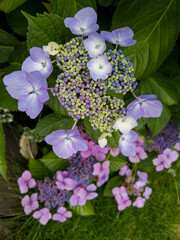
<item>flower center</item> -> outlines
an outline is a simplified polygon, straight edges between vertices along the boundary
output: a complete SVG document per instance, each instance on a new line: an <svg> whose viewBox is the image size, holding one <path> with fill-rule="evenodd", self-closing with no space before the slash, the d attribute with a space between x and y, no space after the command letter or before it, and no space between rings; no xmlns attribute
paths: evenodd
<svg viewBox="0 0 180 240"><path fill-rule="evenodd" d="M85 29L84 28L80 28L81 32L85 32Z"/></svg>
<svg viewBox="0 0 180 240"><path fill-rule="evenodd" d="M99 69L103 69L103 66L99 64Z"/></svg>
<svg viewBox="0 0 180 240"><path fill-rule="evenodd" d="M41 62L42 67L45 68L47 66L46 62Z"/></svg>
<svg viewBox="0 0 180 240"><path fill-rule="evenodd" d="M99 44L98 44L94 47L97 49L99 49L101 45Z"/></svg>
<svg viewBox="0 0 180 240"><path fill-rule="evenodd" d="M116 40L116 44L120 44L120 41L118 40Z"/></svg>
<svg viewBox="0 0 180 240"><path fill-rule="evenodd" d="M31 93L37 93L35 89L33 89Z"/></svg>
<svg viewBox="0 0 180 240"><path fill-rule="evenodd" d="M68 140L72 139L70 137L70 136L67 135L66 138Z"/></svg>

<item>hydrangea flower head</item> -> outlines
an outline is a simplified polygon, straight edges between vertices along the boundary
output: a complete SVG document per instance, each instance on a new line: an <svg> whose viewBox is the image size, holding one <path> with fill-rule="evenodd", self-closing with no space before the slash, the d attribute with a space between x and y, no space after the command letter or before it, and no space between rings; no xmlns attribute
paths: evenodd
<svg viewBox="0 0 180 240"><path fill-rule="evenodd" d="M95 32L98 30L99 26L100 25L96 24L97 20L97 15L93 8L87 7L88 8L84 8L77 12L74 17L71 17L65 18L64 22L65 26L69 28L73 34L77 35L81 35L86 36L93 32Z"/></svg>
<svg viewBox="0 0 180 240"><path fill-rule="evenodd" d="M36 210L39 206L37 199L38 197L37 193L32 194L31 196L27 195L22 199L21 204L24 208L24 211L26 215L29 215L32 211Z"/></svg>
<svg viewBox="0 0 180 240"><path fill-rule="evenodd" d="M48 208L42 208L44 209L40 209L39 211L34 212L33 217L33 218L38 219L39 219L39 221L42 225L46 225L48 221L52 218L52 214L50 212Z"/></svg>
<svg viewBox="0 0 180 240"><path fill-rule="evenodd" d="M64 222L68 219L66 218L71 218L72 216L72 212L68 211L67 211L65 207L60 207L59 209L58 207L57 213L53 215L52 219L56 221L63 222Z"/></svg>
<svg viewBox="0 0 180 240"><path fill-rule="evenodd" d="M18 183L20 191L22 194L25 193L29 192L28 191L28 188L32 188L35 187L36 183L34 179L32 177L31 173L27 170L23 172L22 176L18 179Z"/></svg>
<svg viewBox="0 0 180 240"><path fill-rule="evenodd" d="M123 47L127 47L133 45L137 42L136 40L132 39L134 35L133 31L128 27L124 27L124 28L117 29L111 32L103 31L101 31L101 36L102 34L103 38L110 42L114 44L119 45Z"/></svg>
<svg viewBox="0 0 180 240"><path fill-rule="evenodd" d="M51 73L52 73L53 69L53 67L51 61L49 57L49 53L46 51L45 53L42 48L36 47L32 47L30 50L30 56L26 58L22 65L22 71L24 71L30 73L35 71L39 71L45 78L48 78Z"/></svg>
<svg viewBox="0 0 180 240"><path fill-rule="evenodd" d="M93 80L96 81L98 79L106 80L108 77L108 73L109 75L112 71L112 66L108 61L108 59L106 55L103 55L96 58L94 58L87 62L87 66L90 72L90 74Z"/></svg>
<svg viewBox="0 0 180 240"><path fill-rule="evenodd" d="M132 117L125 117L123 118L118 118L113 126L114 129L119 129L119 132L120 130L123 134L127 134L134 128L138 125L136 120Z"/></svg>
<svg viewBox="0 0 180 240"><path fill-rule="evenodd" d="M87 143L86 142L80 135L79 131L77 130L56 130L58 131L54 131L50 134L45 137L45 141L49 144L53 146L53 150L54 152L58 157L66 159L72 156L73 154L78 152L79 151L87 151L88 149Z"/></svg>
<svg viewBox="0 0 180 240"><path fill-rule="evenodd" d="M49 98L49 96L47 90L47 84L46 80L41 73L37 71L29 73L28 73L21 71L16 71L4 77L3 81L6 86L6 88L8 92L13 98L18 99L18 109L23 112L27 112L26 113L29 117L33 119L37 117L41 111L43 107L43 105Z"/></svg>
<svg viewBox="0 0 180 240"><path fill-rule="evenodd" d="M90 57L92 58L97 57L103 53L106 49L106 46L104 38L98 33L94 32L96 33L91 33L88 37L88 38L83 41L84 46L86 50L87 50Z"/></svg>
<svg viewBox="0 0 180 240"><path fill-rule="evenodd" d="M133 143L137 140L138 136L138 134L132 130L127 134L125 136L124 134L120 136L119 143L119 149L123 155L128 157L131 156L135 156L136 154L136 147Z"/></svg>
<svg viewBox="0 0 180 240"><path fill-rule="evenodd" d="M130 103L127 107L127 116L130 116L136 119L136 120L142 118L140 117L147 118L156 117L160 117L161 113L162 113L163 107L162 103L158 100L156 95L144 95L137 97L137 99Z"/></svg>

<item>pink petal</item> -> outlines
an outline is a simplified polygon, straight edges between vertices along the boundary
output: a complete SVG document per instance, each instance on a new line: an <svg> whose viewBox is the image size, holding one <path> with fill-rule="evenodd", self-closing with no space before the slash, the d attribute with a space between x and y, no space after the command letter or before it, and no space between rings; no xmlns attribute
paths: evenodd
<svg viewBox="0 0 180 240"><path fill-rule="evenodd" d="M95 184L91 184L87 186L86 189L88 191L95 191L97 188Z"/></svg>
<svg viewBox="0 0 180 240"><path fill-rule="evenodd" d="M64 216L68 218L72 217L72 212L68 211L66 212L65 212Z"/></svg>
<svg viewBox="0 0 180 240"><path fill-rule="evenodd" d="M28 205L24 207L24 211L26 215L29 215L32 211L32 209L30 205Z"/></svg>
<svg viewBox="0 0 180 240"><path fill-rule="evenodd" d="M66 212L66 208L65 207L62 207L58 208L57 212L61 214L64 214Z"/></svg>
<svg viewBox="0 0 180 240"><path fill-rule="evenodd" d="M66 216L65 218L63 215L59 214L54 214L52 219L56 221L63 222L67 221L66 220Z"/></svg>
<svg viewBox="0 0 180 240"><path fill-rule="evenodd" d="M28 184L29 188L33 188L36 184L36 182L32 177L28 182Z"/></svg>
<svg viewBox="0 0 180 240"><path fill-rule="evenodd" d="M21 205L24 207L29 204L30 200L30 199L29 195L26 195L21 201Z"/></svg>
<svg viewBox="0 0 180 240"><path fill-rule="evenodd" d="M70 197L70 202L71 206L76 206L78 202L78 198L75 194Z"/></svg>
<svg viewBox="0 0 180 240"><path fill-rule="evenodd" d="M38 201L34 201L31 205L31 209L33 210L37 210L35 209L39 208L39 204Z"/></svg>
<svg viewBox="0 0 180 240"><path fill-rule="evenodd" d="M86 198L87 200L91 200L97 197L99 195L97 194L98 193L92 192L88 194Z"/></svg>
<svg viewBox="0 0 180 240"><path fill-rule="evenodd" d="M99 175L101 171L101 164L99 163L95 163L93 166L94 170L92 174L95 176Z"/></svg>
<svg viewBox="0 0 180 240"><path fill-rule="evenodd" d="M83 206L81 205L85 205L86 201L86 198L79 198L78 201L78 205Z"/></svg>
<svg viewBox="0 0 180 240"><path fill-rule="evenodd" d="M32 176L30 172L27 170L23 172L22 176L25 181L26 181L30 180Z"/></svg>
<svg viewBox="0 0 180 240"><path fill-rule="evenodd" d="M28 191L28 187L26 183L25 183L19 186L19 188L21 193L24 194L22 193L27 193Z"/></svg>
<svg viewBox="0 0 180 240"><path fill-rule="evenodd" d="M34 211L33 218L38 219L42 216L42 213L40 211L36 211L35 213Z"/></svg>

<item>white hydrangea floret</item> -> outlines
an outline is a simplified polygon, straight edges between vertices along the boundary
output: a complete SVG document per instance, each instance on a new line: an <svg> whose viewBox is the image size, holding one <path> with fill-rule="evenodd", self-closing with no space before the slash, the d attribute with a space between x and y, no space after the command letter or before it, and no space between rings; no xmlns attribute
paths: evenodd
<svg viewBox="0 0 180 240"><path fill-rule="evenodd" d="M124 134L127 134L134 128L138 125L136 120L132 117L125 117L121 118L118 118L114 124L113 127L113 129L117 129Z"/></svg>
<svg viewBox="0 0 180 240"><path fill-rule="evenodd" d="M113 135L109 133L104 133L99 137L98 142L99 146L102 148L106 146L107 145L107 141L106 137L109 136L110 137Z"/></svg>
<svg viewBox="0 0 180 240"><path fill-rule="evenodd" d="M53 42L49 42L47 46L43 46L43 50L46 52L47 52L51 55L53 56L57 54L59 51L59 45L55 42L51 41Z"/></svg>

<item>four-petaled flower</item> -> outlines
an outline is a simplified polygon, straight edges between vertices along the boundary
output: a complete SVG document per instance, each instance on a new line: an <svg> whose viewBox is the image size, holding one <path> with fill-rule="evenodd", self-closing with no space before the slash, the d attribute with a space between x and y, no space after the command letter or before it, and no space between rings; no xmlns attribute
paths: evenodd
<svg viewBox="0 0 180 240"><path fill-rule="evenodd" d="M53 150L54 152L58 157L66 159L70 157L79 151L87 151L88 149L87 143L86 142L81 136L78 130L56 130L58 131L54 131L50 134L45 137L45 141L49 144L53 146Z"/></svg>
<svg viewBox="0 0 180 240"><path fill-rule="evenodd" d="M127 134L134 128L138 125L136 120L132 117L125 117L121 118L118 118L114 124L113 127L115 129L119 129L119 132L120 130L123 134Z"/></svg>
<svg viewBox="0 0 180 240"><path fill-rule="evenodd" d="M91 33L88 37L88 38L83 41L84 46L86 50L87 50L90 57L92 58L97 57L103 53L106 49L106 46L104 38L98 33Z"/></svg>
<svg viewBox="0 0 180 240"><path fill-rule="evenodd" d="M123 47L127 47L133 45L137 42L136 40L132 39L134 35L133 31L128 27L124 27L124 28L117 29L111 32L105 31L101 31L101 35L102 35L104 39L114 44L119 45Z"/></svg>
<svg viewBox="0 0 180 240"><path fill-rule="evenodd" d="M13 98L18 99L18 109L23 112L27 112L26 113L29 117L33 119L37 117L41 111L43 107L43 105L49 98L49 96L47 90L47 84L46 80L41 73L37 71L29 73L28 73L21 71L16 71L4 77L3 81L6 86L6 88L9 93Z"/></svg>
<svg viewBox="0 0 180 240"><path fill-rule="evenodd" d="M52 214L50 212L48 208L42 208L44 209L40 209L39 211L34 212L33 217L33 218L38 219L39 219L39 221L42 225L46 225L48 221L52 218Z"/></svg>
<svg viewBox="0 0 180 240"><path fill-rule="evenodd" d="M55 42L51 41L53 42L49 42L47 46L43 46L43 48L44 52L48 52L49 54L53 56L57 54L60 50L59 49L59 45Z"/></svg>
<svg viewBox="0 0 180 240"><path fill-rule="evenodd" d="M160 117L161 113L162 113L163 107L162 103L158 100L156 95L143 95L136 98L136 99L127 106L127 111L126 115L135 118L136 120L142 118L140 117L147 118L151 118Z"/></svg>
<svg viewBox="0 0 180 240"><path fill-rule="evenodd" d="M119 141L119 149L123 155L128 157L131 156L135 156L136 154L136 147L133 143L137 140L138 136L138 134L132 130L127 134L125 135L121 135Z"/></svg>
<svg viewBox="0 0 180 240"><path fill-rule="evenodd" d="M97 180L97 186L99 187L106 182L109 178L109 172L110 174L109 167L110 163L109 161L105 161L102 165L99 163L95 163L93 166L94 171L93 172L92 174L94 175L96 180Z"/></svg>
<svg viewBox="0 0 180 240"><path fill-rule="evenodd" d="M27 170L23 172L22 176L18 179L18 183L20 191L22 194L25 193L29 192L28 191L28 188L32 188L35 187L36 183L34 179L32 177L31 173Z"/></svg>
<svg viewBox="0 0 180 240"><path fill-rule="evenodd" d="M59 209L58 207L57 213L53 215L52 219L56 221L63 222L64 222L68 219L66 218L71 218L72 216L72 212L68 211L67 211L65 207L60 207Z"/></svg>
<svg viewBox="0 0 180 240"><path fill-rule="evenodd" d="M44 52L43 49L42 49L38 47L32 47L30 50L30 56L26 58L22 65L22 71L24 71L30 73L35 71L39 71L45 78L48 78L51 73L52 73L53 69L53 67L51 61L49 57L49 53L48 52Z"/></svg>
<svg viewBox="0 0 180 240"><path fill-rule="evenodd" d="M38 194L36 193L32 194L31 196L27 195L21 200L21 204L24 208L24 211L26 215L29 215L32 211L36 210L39 206L37 199L38 198Z"/></svg>
<svg viewBox="0 0 180 240"><path fill-rule="evenodd" d="M86 36L89 34L98 30L99 26L100 25L96 24L97 20L97 15L93 8L88 7L83 9L82 9L76 13L74 17L71 17L65 18L64 22L65 26L69 28L73 34L77 35L81 35Z"/></svg>
<svg viewBox="0 0 180 240"><path fill-rule="evenodd" d="M141 158L143 160L147 158L148 157L146 152L143 150L145 149L139 146L136 146L136 155L134 156L130 156L129 158L130 162L135 163L136 163L140 162Z"/></svg>
<svg viewBox="0 0 180 240"><path fill-rule="evenodd" d="M77 186L77 182L72 179L69 177L69 173L66 171L57 171L56 176L56 181L57 179L56 184L58 189L65 190L72 190Z"/></svg>
<svg viewBox="0 0 180 240"><path fill-rule="evenodd" d="M143 198L139 196L139 198L138 196L134 202L133 201L133 206L138 208L142 208L144 206L145 202L145 198Z"/></svg>
<svg viewBox="0 0 180 240"><path fill-rule="evenodd" d="M128 165L125 165L120 169L119 174L121 176L131 176L131 169L128 168Z"/></svg>
<svg viewBox="0 0 180 240"><path fill-rule="evenodd" d="M108 76L112 71L112 66L108 61L108 57L105 55L103 55L92 59L87 62L87 66L90 72L90 74L93 80L96 81L97 79L101 79L104 80L108 78Z"/></svg>

